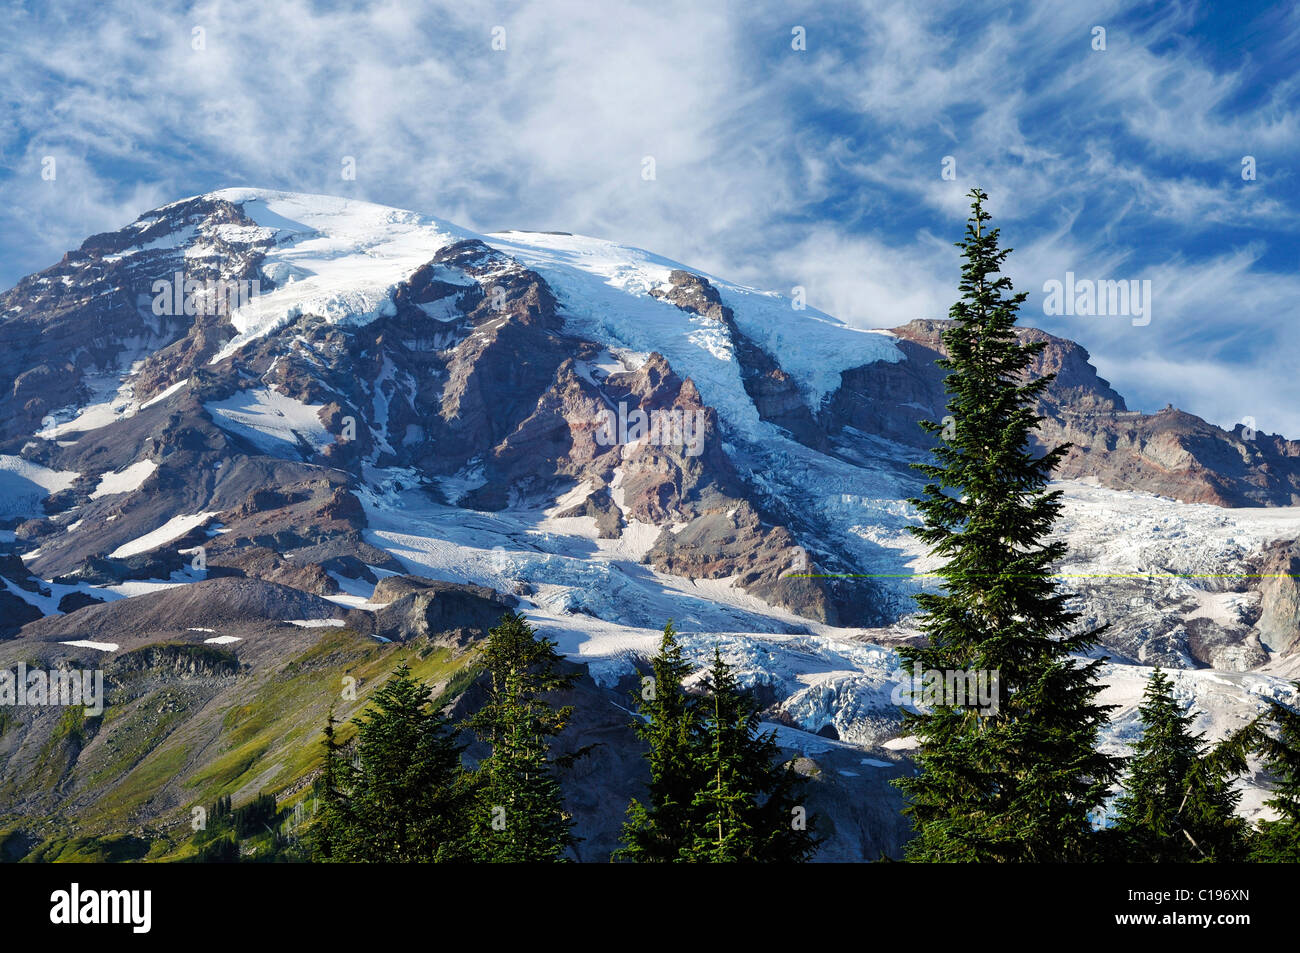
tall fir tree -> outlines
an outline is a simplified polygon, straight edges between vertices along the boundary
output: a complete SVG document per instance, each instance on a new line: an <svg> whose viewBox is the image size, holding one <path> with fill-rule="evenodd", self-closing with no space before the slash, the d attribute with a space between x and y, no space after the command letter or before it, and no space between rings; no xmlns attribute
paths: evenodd
<svg viewBox="0 0 1300 953"><path fill-rule="evenodd" d="M357 727L357 761L348 778L351 853L356 860L402 862L463 860L468 806L468 786L453 728L432 706L429 687L414 677L404 661L374 696L366 711L352 720Z"/></svg>
<svg viewBox="0 0 1300 953"><path fill-rule="evenodd" d="M331 712L326 731L325 802L318 844L333 860L361 862L434 862L462 860L466 855L470 787L451 725L431 706L429 687L415 678L404 661L375 693L365 711L352 720L357 728L354 759L348 762L338 756Z"/></svg>
<svg viewBox="0 0 1300 953"><path fill-rule="evenodd" d="M1014 326L1023 300L1000 269L1012 249L999 249L999 230L988 226L987 195L975 188L964 240L961 298L951 309L952 325L943 332L949 419L920 425L938 437L933 462L914 465L929 479L922 498L912 500L925 522L912 530L943 563L944 592L917 595L927 645L900 649L904 661L925 671L998 673L997 711L941 703L927 712L904 712L905 729L920 739L917 775L899 781L916 834L907 846L907 857L925 861L1058 861L1084 859L1092 854L1090 812L1101 804L1118 771L1118 763L1095 749L1110 708L1097 704L1099 661L1081 664L1074 658L1093 646L1097 632L1071 633L1079 618L1055 584L1052 567L1065 555L1065 544L1046 539L1060 511L1059 492L1045 489L1068 444L1036 455L1029 441L1040 420L1033 407L1053 376L1028 379L1029 367L1045 342L1021 342Z"/></svg>
<svg viewBox="0 0 1300 953"><path fill-rule="evenodd" d="M553 739L561 733L572 715L572 706L554 707L545 696L571 688L578 674L561 672L562 660L554 642L538 636L522 615L510 612L490 632L484 654L489 679L486 704L468 721L479 739L490 747L490 754L480 762L477 773L478 788L472 835L474 860L490 862L540 862L565 860L568 849L575 843L556 770L572 758L553 759L550 752Z"/></svg>
<svg viewBox="0 0 1300 953"><path fill-rule="evenodd" d="M1244 758L1232 737L1214 749L1190 729L1193 719L1175 699L1169 678L1157 668L1150 677L1139 712L1143 735L1134 746L1123 793L1116 803L1114 829L1127 859L1139 862L1234 861L1244 859L1246 824L1234 813L1240 794L1233 789L1232 773L1244 767Z"/></svg>
<svg viewBox="0 0 1300 953"><path fill-rule="evenodd" d="M681 860L700 862L802 862L811 858L819 842L812 831L812 820L796 796L807 780L795 771L791 760L782 760L775 732L761 732L757 708L750 693L740 689L733 673L716 648L707 682L708 692L702 707L706 718L702 741L697 757L703 783L693 798L692 838L679 854Z"/></svg>
<svg viewBox="0 0 1300 953"><path fill-rule="evenodd" d="M1251 860L1262 862L1300 863L1300 711L1273 700L1267 717L1276 733L1261 737L1258 747L1264 758L1264 767L1275 779L1271 798L1265 803L1277 814L1275 819L1262 821L1252 841ZM1293 685L1300 693L1300 681Z"/></svg>
<svg viewBox="0 0 1300 953"><path fill-rule="evenodd" d="M335 713L331 705L323 733L322 746L324 750L322 774L319 785L319 813L312 826L313 855L317 860L329 862L341 859L346 852L343 842L347 820L347 807L344 795L340 789L340 775L344 770L337 738ZM224 810L230 811L227 803Z"/></svg>
<svg viewBox="0 0 1300 953"><path fill-rule="evenodd" d="M683 688L683 679L693 671L681 650L672 621L667 622L663 631L660 649L651 662L652 674L642 685L638 698L638 717L633 726L645 745L650 778L646 801L633 800L628 809L628 819L623 828L624 847L616 852L613 858L637 862L671 862L679 860L684 847L693 841L694 798L703 785L702 763L696 756L702 740L698 701Z"/></svg>

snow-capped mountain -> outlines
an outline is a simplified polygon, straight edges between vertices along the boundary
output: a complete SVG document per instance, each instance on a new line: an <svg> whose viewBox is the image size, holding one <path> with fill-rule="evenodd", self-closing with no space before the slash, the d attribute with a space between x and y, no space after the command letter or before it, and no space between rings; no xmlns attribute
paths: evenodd
<svg viewBox="0 0 1300 953"><path fill-rule="evenodd" d="M614 739L626 726L626 684L672 618L699 660L718 646L760 692L783 743L814 761L839 830L829 855L847 858L892 849L902 829L887 779L906 769L907 739L898 738L898 642L913 638L911 597L934 566L906 529L920 521L906 500L920 488L910 467L930 446L916 422L945 416L938 321L919 320L892 331L862 331L778 294L746 288L624 244L560 233L478 233L420 214L346 199L231 188L160 207L120 231L99 235L0 297L0 621L2 659L106 665L126 711L186 683L176 718L150 716L158 732L105 726L47 765L52 723L36 719L0 736L4 780L21 778L20 814L66 817L132 787L149 791L127 811L133 822L162 823L193 800L203 778L237 753L243 790L301 781L278 745L305 744L322 716L314 707L254 751L231 735L230 714L273 691L266 679L347 632L374 649L431 639L455 653L514 604L590 674L579 724ZM1125 744L1149 665L1179 668L1174 683L1210 734L1218 736L1290 692L1300 653L1300 442L1218 427L1170 408L1151 416L1130 411L1075 343L1026 329L1049 342L1034 369L1059 375L1042 404L1044 443L1075 443L1061 471L1069 556L1061 571L1090 624L1107 623L1108 700L1120 705L1108 744ZM578 810L585 835L597 847L615 834L627 797L613 789ZM222 663L186 661L175 645L222 646ZM611 740L605 768L639 770ZM165 762L182 740L202 756ZM128 688L142 671L151 673L148 691Z"/></svg>

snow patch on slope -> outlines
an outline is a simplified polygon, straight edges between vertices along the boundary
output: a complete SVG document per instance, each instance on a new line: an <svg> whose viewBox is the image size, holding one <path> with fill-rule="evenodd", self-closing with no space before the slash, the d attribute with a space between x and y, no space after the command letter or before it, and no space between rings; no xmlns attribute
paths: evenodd
<svg viewBox="0 0 1300 953"><path fill-rule="evenodd" d="M319 414L324 405L308 405L269 388L249 388L224 400L205 403L204 408L219 427L246 439L259 449L270 455L299 454L300 440L305 442L317 453L333 442L333 437L320 421Z"/></svg>
<svg viewBox="0 0 1300 953"><path fill-rule="evenodd" d="M41 502L50 495L69 488L80 474L70 471L57 471L14 455L0 455L0 517L29 516L41 515Z"/></svg>
<svg viewBox="0 0 1300 953"><path fill-rule="evenodd" d="M117 473L103 473L96 488L90 495L90 499L98 499L105 496L131 492L139 488L159 468L153 460L143 459L132 464Z"/></svg>
<svg viewBox="0 0 1300 953"><path fill-rule="evenodd" d="M146 409L165 400L182 389L189 383L189 378L179 381L169 386L147 401L140 405L141 410Z"/></svg>
<svg viewBox="0 0 1300 953"><path fill-rule="evenodd" d="M204 524L211 518L219 514L215 511L188 515L183 515L174 517L161 526L149 533L123 544L109 554L109 558L124 558L150 551L185 535L195 528Z"/></svg>
<svg viewBox="0 0 1300 953"><path fill-rule="evenodd" d="M63 642L59 644L90 649L106 652L117 652L120 646L115 643L109 643L90 640L76 640Z"/></svg>
<svg viewBox="0 0 1300 953"><path fill-rule="evenodd" d="M134 363L124 375L87 375L86 384L92 395L90 402L80 406L74 404L58 409L43 419L41 430L37 431L36 436L55 441L60 437L92 431L133 416L139 410L129 378L135 369Z"/></svg>

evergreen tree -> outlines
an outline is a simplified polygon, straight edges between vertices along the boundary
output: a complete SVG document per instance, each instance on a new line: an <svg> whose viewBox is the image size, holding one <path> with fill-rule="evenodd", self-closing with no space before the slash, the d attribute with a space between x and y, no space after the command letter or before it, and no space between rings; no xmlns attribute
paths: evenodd
<svg viewBox="0 0 1300 953"><path fill-rule="evenodd" d="M1233 737L1212 751L1201 736L1191 733L1192 716L1185 714L1175 698L1168 678L1157 667L1150 679L1138 714L1144 731L1134 747L1124 792L1117 802L1114 828L1129 859L1144 862L1230 861L1243 859L1245 824L1234 812L1240 794L1233 790L1232 774L1244 766L1244 755L1239 753Z"/></svg>
<svg viewBox="0 0 1300 953"><path fill-rule="evenodd" d="M356 719L358 764L349 771L351 837L353 859L398 862L461 860L464 835L467 785L452 727L431 705L429 687L413 677L404 661L376 694L365 712Z"/></svg>
<svg viewBox="0 0 1300 953"><path fill-rule="evenodd" d="M319 783L320 813L312 827L312 838L314 857L325 862L334 860L337 853L345 853L340 849L346 823L346 804L339 788L341 769L340 746L336 740L335 717L333 707L328 712L322 745L324 753L322 776Z"/></svg>
<svg viewBox="0 0 1300 953"><path fill-rule="evenodd" d="M489 677L487 702L469 721L479 739L490 747L490 754L479 764L477 775L478 789L472 836L475 860L497 862L561 861L574 841L571 819L565 810L556 770L574 758L551 759L551 741L562 732L572 713L572 706L554 708L544 696L570 688L578 675L559 671L563 659L555 652L556 643L539 637L521 614L507 613L489 635L484 656Z"/></svg>
<svg viewBox="0 0 1300 953"><path fill-rule="evenodd" d="M999 230L987 228L986 194L975 189L964 241L961 298L951 309L952 325L943 332L950 417L945 424L922 421L925 431L942 437L933 452L934 462L915 465L928 479L923 498L911 500L925 520L912 531L943 559L944 592L917 595L927 645L899 649L904 661L925 671L998 673L998 704L981 710L955 703L934 705L928 713L904 712L904 727L921 741L916 776L899 780L916 833L906 850L909 858L928 861L1078 860L1092 854L1090 811L1101 804L1118 771L1116 760L1096 752L1096 741L1110 708L1096 703L1099 660L1081 665L1074 657L1092 647L1097 632L1070 633L1078 619L1053 580L1052 567L1065 555L1065 544L1046 540L1061 507L1059 492L1045 489L1051 472L1067 451L1068 444L1036 456L1029 441L1040 420L1033 407L1053 377L1027 378L1028 367L1045 342L1020 342L1014 325L1025 293L1015 294L1001 268L1011 249L999 249Z"/></svg>
<svg viewBox="0 0 1300 953"><path fill-rule="evenodd" d="M327 723L323 815L317 826L317 850L322 857L340 861L387 862L432 862L464 859L469 789L452 728L431 706L429 688L413 676L405 661L376 693L367 709L352 721L357 727L355 760L342 761L334 737L332 711Z"/></svg>
<svg viewBox="0 0 1300 953"><path fill-rule="evenodd" d="M1247 740L1258 731L1257 724L1253 723L1203 752L1194 766L1189 778L1183 811L1185 837L1193 849L1187 860L1202 862L1240 862L1248 859L1250 827L1236 812L1242 794L1236 787L1236 779L1247 770Z"/></svg>
<svg viewBox="0 0 1300 953"><path fill-rule="evenodd" d="M1268 717L1276 731L1276 736L1263 735L1259 744L1264 760L1264 768L1276 778L1271 797L1266 803L1279 816L1274 820L1261 822L1252 843L1251 860L1264 862L1300 863L1300 712L1275 701L1270 706ZM1300 692L1300 682L1295 682L1295 688Z"/></svg>
<svg viewBox="0 0 1300 953"><path fill-rule="evenodd" d="M658 654L651 661L653 675L637 697L639 717L634 723L635 730L647 746L646 757L651 775L646 804L634 799L628 809L628 819L623 828L624 846L613 857L638 862L670 862L678 860L683 848L693 842L694 798L704 783L697 751L701 743L698 701L684 689L682 682L693 668L684 658L671 620L665 626Z"/></svg>
<svg viewBox="0 0 1300 953"><path fill-rule="evenodd" d="M235 809L231 814L232 825L237 839L246 839L271 831L271 826L278 814L277 802L273 794L259 793L255 799L247 804Z"/></svg>
<svg viewBox="0 0 1300 953"><path fill-rule="evenodd" d="M748 848L754 837L749 807L758 794L750 786L746 770L744 740L751 733L746 709L731 672L715 647L714 663L709 678L708 717L705 749L701 754L701 766L705 771L704 784L695 795L694 803L700 822L685 858L695 861L732 862L751 859Z"/></svg>
<svg viewBox="0 0 1300 953"><path fill-rule="evenodd" d="M750 693L740 690L733 673L716 648L708 680L708 694L703 706L705 714L704 742L697 756L704 782L692 801L694 837L679 857L683 860L703 862L803 862L815 852L818 842L811 831L812 823L794 797L806 780L795 772L791 761L781 762L775 732L761 732L757 708Z"/></svg>
<svg viewBox="0 0 1300 953"><path fill-rule="evenodd" d="M198 863L239 863L240 855L238 842L234 834L231 832L222 834L208 841L201 845L194 861Z"/></svg>
<svg viewBox="0 0 1300 953"><path fill-rule="evenodd" d="M231 799L229 795L217 797L207 810L207 828L213 830L227 826L232 812Z"/></svg>

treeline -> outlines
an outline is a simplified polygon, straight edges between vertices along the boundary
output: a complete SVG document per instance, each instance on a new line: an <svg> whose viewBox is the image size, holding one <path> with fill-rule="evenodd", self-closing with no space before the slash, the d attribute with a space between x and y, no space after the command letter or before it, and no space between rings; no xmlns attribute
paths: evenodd
<svg viewBox="0 0 1300 953"><path fill-rule="evenodd" d="M220 796L206 810L190 842L198 849L193 860L202 863L239 863L246 849L258 860L298 860L307 859L298 848L290 823L296 814L300 823L304 814L301 809L286 811L278 808L275 795L260 792L253 800L239 807L233 807L231 796Z"/></svg>
<svg viewBox="0 0 1300 953"><path fill-rule="evenodd" d="M572 859L573 821L565 806L558 773L588 749L556 758L551 747L570 721L573 707L553 705L552 698L570 688L578 674L564 671L554 643L538 636L522 615L507 613L489 634L483 653L486 675L486 703L461 724L452 724L432 707L429 690L402 664L375 694L367 709L355 718L356 738L342 746L332 712L324 730L324 763L318 788L320 803L312 838L315 859L332 862L551 862ZM804 780L781 755L773 733L760 731L757 707L716 651L701 693L688 693L681 683L690 672L670 622L636 701L636 730L645 741L651 781L646 797L629 805L624 842L614 859L636 862L687 861L802 861L811 856L817 844L811 819L795 795ZM486 755L470 768L461 737L466 728L486 749Z"/></svg>

